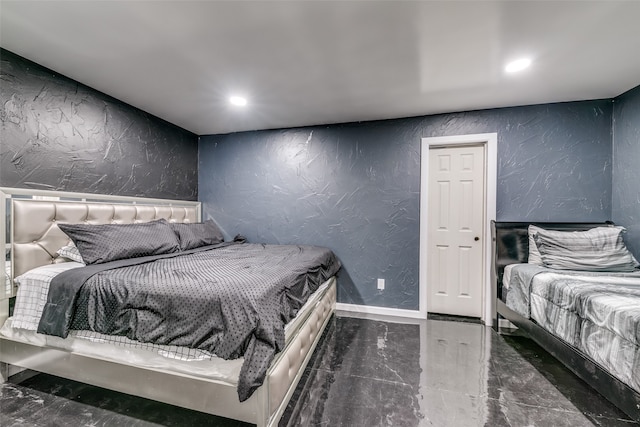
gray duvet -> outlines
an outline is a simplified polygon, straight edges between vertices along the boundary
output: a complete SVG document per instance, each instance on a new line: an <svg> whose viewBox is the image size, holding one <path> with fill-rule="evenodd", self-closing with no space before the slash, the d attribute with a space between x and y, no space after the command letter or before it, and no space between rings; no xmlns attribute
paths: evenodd
<svg viewBox="0 0 640 427"><path fill-rule="evenodd" d="M276 353L283 349L285 342L284 327L319 286L339 270L341 264L330 250L318 247L251 244L232 244L205 250L197 250L181 255L149 257L75 269L57 276L52 282L38 332L65 337L70 329L91 330L106 334L121 335L142 342L190 347L208 351L224 359L244 358L238 385L239 401L245 401L263 382L268 368Z"/></svg>
<svg viewBox="0 0 640 427"><path fill-rule="evenodd" d="M563 340L581 351L606 369L613 375L640 393L640 273L620 273L562 272L523 265L515 267L512 271L509 292L507 296L507 306L520 313L535 320L538 324Z"/></svg>

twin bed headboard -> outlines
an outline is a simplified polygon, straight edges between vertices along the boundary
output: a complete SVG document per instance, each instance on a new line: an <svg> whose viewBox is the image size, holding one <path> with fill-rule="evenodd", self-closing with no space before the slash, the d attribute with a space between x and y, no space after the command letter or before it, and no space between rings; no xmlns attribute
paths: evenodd
<svg viewBox="0 0 640 427"><path fill-rule="evenodd" d="M610 221L603 223L563 223L541 222L500 222L492 221L492 238L494 247L493 256L493 264L495 280L493 282L497 287L497 297L501 298L502 280L505 266L510 264L519 263L526 263L528 259L529 244L528 237L528 229L529 225L535 225L545 229L564 231L576 231L587 230L595 227L608 226L614 225Z"/></svg>
<svg viewBox="0 0 640 427"><path fill-rule="evenodd" d="M71 240L58 228L57 223L122 224L144 222L160 219L165 219L170 222L199 222L201 218L201 204L198 202L101 195L0 188L0 234L0 238L5 248L5 267L8 271L5 285L0 293L0 299L13 296L15 291L11 282L13 278L33 268L60 261L55 252Z"/></svg>

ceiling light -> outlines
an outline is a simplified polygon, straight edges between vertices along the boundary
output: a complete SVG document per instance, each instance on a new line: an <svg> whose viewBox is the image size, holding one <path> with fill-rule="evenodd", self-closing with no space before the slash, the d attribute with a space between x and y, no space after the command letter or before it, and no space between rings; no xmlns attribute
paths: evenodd
<svg viewBox="0 0 640 427"><path fill-rule="evenodd" d="M531 62L531 60L527 58L522 58L511 62L506 65L505 70L505 71L510 73L515 72L521 71L525 69L530 66Z"/></svg>
<svg viewBox="0 0 640 427"><path fill-rule="evenodd" d="M234 105L239 106L246 106L247 104L247 99L243 97L236 96L232 96L229 98L229 102Z"/></svg>

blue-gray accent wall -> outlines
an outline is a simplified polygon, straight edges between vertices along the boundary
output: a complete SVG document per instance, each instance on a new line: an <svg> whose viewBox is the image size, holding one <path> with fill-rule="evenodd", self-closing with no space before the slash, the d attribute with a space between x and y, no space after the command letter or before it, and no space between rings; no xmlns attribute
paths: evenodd
<svg viewBox="0 0 640 427"><path fill-rule="evenodd" d="M6 50L0 49L0 186L11 187L192 200L197 200L197 159L198 139L196 135L25 59Z"/></svg>
<svg viewBox="0 0 640 427"><path fill-rule="evenodd" d="M315 244L331 247L343 262L344 268L340 276L338 301L342 302L413 310L418 309L420 163L420 145L422 137L498 132L498 150L497 219L505 221L604 221L611 218L612 161L611 140L612 100L598 100L489 110L382 121L203 136L199 144L199 200L203 202L205 218L214 218L229 237L239 232L254 242ZM376 278L386 279L386 290L376 290Z"/></svg>
<svg viewBox="0 0 640 427"><path fill-rule="evenodd" d="M612 219L618 224L625 226L627 230L625 237L626 244L639 260L640 258L640 85L614 99L613 148L613 180L612 203Z"/></svg>
<svg viewBox="0 0 640 427"><path fill-rule="evenodd" d="M612 219L627 228L626 242L640 259L640 91L640 86L612 100L602 100L499 109L372 122L206 136L200 138L191 133L0 48L0 186L182 199L203 201L206 217L215 218L229 237L242 232L252 241L325 245L333 249L344 263L339 289L339 302L409 309L418 309L420 142L422 137L498 132L498 168L497 215L499 220L564 221L601 221ZM376 278L386 278L386 291L376 291Z"/></svg>

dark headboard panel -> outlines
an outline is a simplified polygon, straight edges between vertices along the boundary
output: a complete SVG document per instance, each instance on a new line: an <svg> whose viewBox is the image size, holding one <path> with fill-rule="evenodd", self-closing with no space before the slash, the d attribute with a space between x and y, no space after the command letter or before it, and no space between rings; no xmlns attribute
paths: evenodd
<svg viewBox="0 0 640 427"><path fill-rule="evenodd" d="M545 229L564 231L579 231L601 226L612 226L613 222L608 221L604 223L559 223L537 222L500 222L492 221L493 263L492 281L497 287L497 298L501 298L502 288L502 279L505 266L510 264L519 263L526 263L528 259L528 225L535 225Z"/></svg>

